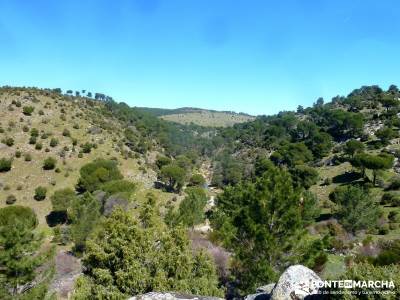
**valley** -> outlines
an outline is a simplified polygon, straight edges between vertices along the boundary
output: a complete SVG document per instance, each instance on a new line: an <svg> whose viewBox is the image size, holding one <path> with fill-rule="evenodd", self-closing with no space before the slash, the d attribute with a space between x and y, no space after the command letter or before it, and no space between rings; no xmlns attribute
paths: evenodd
<svg viewBox="0 0 400 300"><path fill-rule="evenodd" d="M101 99L94 99L84 94L63 93L58 89L2 87L0 92L0 212L9 217L2 226L3 234L21 226L43 241L35 246L36 252L46 254L47 261L55 264L56 275L38 262L32 260L31 278L42 278L39 284L23 292L30 280L18 284L16 295L35 293L60 298L84 299L94 293L99 300L108 293L104 288L112 287L112 298L118 299L159 289L214 296L247 295L263 284L274 282L285 268L296 263L305 265L324 279L345 277L364 263L374 272L383 272L386 266L399 264L400 219L399 130L400 93L395 85L384 91L376 86L365 86L354 90L347 97L336 97L326 104L321 98L310 108L299 107L296 112L283 112L276 115L252 117L244 115L185 108L174 111L131 107L104 95ZM185 277L181 277L170 253L177 253L185 267ZM139 275L128 267L132 263L144 271ZM116 254L115 249L129 245L124 255ZM146 287L134 283L126 274L146 283ZM110 264L111 257L123 271L113 270ZM156 270L175 265L168 275ZM197 273L190 268L199 263L204 273ZM105 286L99 274L104 274L109 282ZM33 246L32 242L22 240L20 245ZM33 227L26 221L38 219ZM154 251L153 246L160 243L163 247ZM71 263L72 269L65 268L66 261ZM396 279L399 273L389 273ZM140 247L148 247L142 254ZM9 288L1 292L7 296Z"/></svg>

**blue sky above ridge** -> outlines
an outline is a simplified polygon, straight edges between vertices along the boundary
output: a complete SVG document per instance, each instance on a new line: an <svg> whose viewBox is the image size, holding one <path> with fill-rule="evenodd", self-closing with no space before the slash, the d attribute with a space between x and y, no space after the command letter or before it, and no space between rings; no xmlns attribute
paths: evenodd
<svg viewBox="0 0 400 300"><path fill-rule="evenodd" d="M0 85L22 85L102 92L134 106L173 108L186 106L260 114L268 114L295 109L298 105L309 106L321 95L327 100L338 94L343 95L362 85L378 84L386 89L391 83L397 84L400 61L397 57L400 49L400 23L396 20L400 6L399 1L360 1L311 1L289 0L285 1L221 0L215 1L173 0L59 1L53 0L21 1L1 0L0 8Z"/></svg>

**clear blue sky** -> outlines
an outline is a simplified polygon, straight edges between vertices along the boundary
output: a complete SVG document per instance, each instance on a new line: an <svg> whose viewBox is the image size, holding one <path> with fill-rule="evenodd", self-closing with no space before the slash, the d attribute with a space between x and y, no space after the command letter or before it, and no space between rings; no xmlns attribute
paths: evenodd
<svg viewBox="0 0 400 300"><path fill-rule="evenodd" d="M188 106L239 111L255 114L267 114L294 109L300 104L306 106L310 105L320 96L328 99L337 94L345 94L362 85L378 84L385 88L392 83L400 85L400 2L381 0L290 1L214 0L64 0L0 0L0 85L21 85L102 92L131 105L170 108Z"/></svg>

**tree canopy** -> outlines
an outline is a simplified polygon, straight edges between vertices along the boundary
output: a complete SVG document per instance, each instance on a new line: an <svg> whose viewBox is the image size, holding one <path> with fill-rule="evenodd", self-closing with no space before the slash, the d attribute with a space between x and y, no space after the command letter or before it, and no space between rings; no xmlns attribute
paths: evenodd
<svg viewBox="0 0 400 300"><path fill-rule="evenodd" d="M272 167L254 182L245 182L233 187L226 188L222 194L218 196L216 209L213 214L212 225L215 230L215 236L223 242L224 246L233 253L233 271L239 282L239 286L242 291L252 291L257 286L276 279L276 274L284 268L286 259L289 260L291 256L291 250L294 244L304 233L302 229L304 223L301 206L311 198L302 198L301 192L293 187L291 177L289 173L277 167Z"/></svg>
<svg viewBox="0 0 400 300"><path fill-rule="evenodd" d="M189 242L185 232L179 227L168 229L159 217L155 215L151 208L147 212L140 215L157 219L153 224L142 219L138 220L129 212L118 209L112 213L110 217L103 220L95 234L87 243L87 248L83 261L86 268L86 274L78 279L74 299L101 298L124 299L130 295L135 295L153 291L172 291L202 295L221 296L222 292L217 285L218 281L215 269L211 259L203 252L193 253L189 246Z"/></svg>
<svg viewBox="0 0 400 300"><path fill-rule="evenodd" d="M77 186L77 190L82 192L87 191L92 192L100 188L102 184L103 184L109 181L122 179L123 177L118 168L116 161L110 160L98 159L94 161L83 166L80 170L80 177Z"/></svg>
<svg viewBox="0 0 400 300"><path fill-rule="evenodd" d="M337 191L334 198L336 203L338 204L337 215L339 222L343 225L345 229L354 233L358 230L371 228L371 227L375 226L380 214L378 205L368 192L355 186L348 186Z"/></svg>

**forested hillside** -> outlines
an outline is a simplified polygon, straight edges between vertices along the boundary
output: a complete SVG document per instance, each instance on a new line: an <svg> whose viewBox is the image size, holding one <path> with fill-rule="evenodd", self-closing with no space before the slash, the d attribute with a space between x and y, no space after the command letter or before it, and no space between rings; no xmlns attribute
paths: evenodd
<svg viewBox="0 0 400 300"><path fill-rule="evenodd" d="M345 96L338 96L326 103L320 97L311 108L299 106L296 112L282 112L226 127L204 126L166 121L158 117L167 113L157 110L131 107L100 93L77 92L45 89L4 87L0 89L0 291L1 299L125 299L142 293L174 291L182 293L233 298L254 292L257 287L276 281L286 268L294 264L302 264L312 269L323 279L380 276L394 280L400 287L400 165L398 161L400 154L400 90L393 84L386 91L377 86L364 86Z"/></svg>

